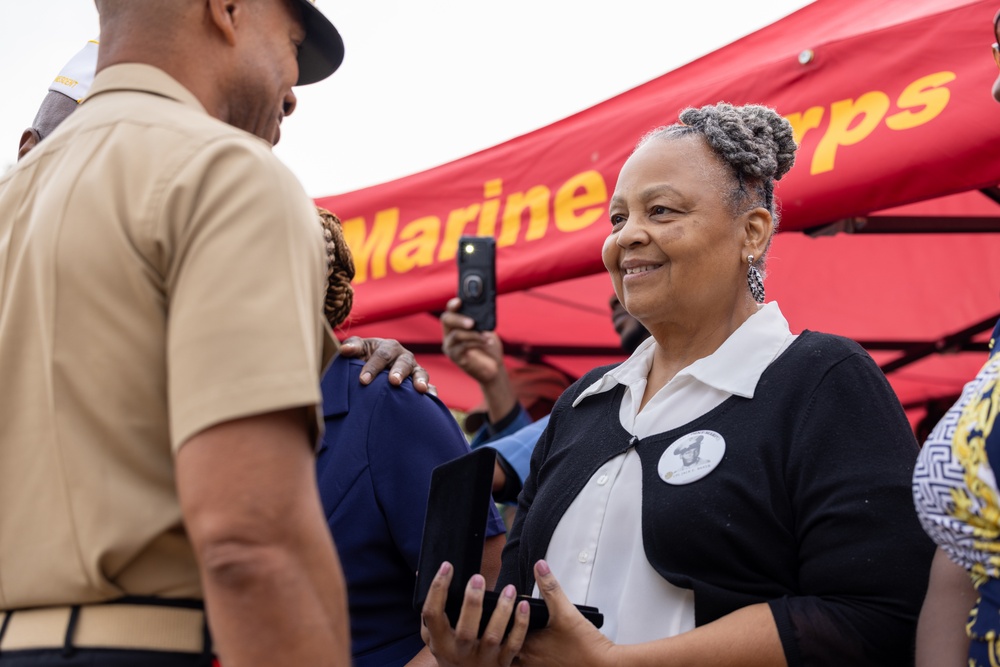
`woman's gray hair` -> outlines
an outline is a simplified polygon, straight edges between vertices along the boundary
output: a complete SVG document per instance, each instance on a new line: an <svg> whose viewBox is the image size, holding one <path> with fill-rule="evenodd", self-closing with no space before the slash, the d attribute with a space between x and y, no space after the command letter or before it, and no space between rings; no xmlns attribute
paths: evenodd
<svg viewBox="0 0 1000 667"><path fill-rule="evenodd" d="M679 116L679 123L657 128L646 134L637 144L637 149L653 139L700 135L722 162L728 166L736 181L736 187L731 194L730 203L736 213L758 205L770 211L777 231L780 213L773 197L774 182L781 179L794 164L796 145L790 123L773 109L759 105L736 106L721 102L714 105L685 109Z"/></svg>

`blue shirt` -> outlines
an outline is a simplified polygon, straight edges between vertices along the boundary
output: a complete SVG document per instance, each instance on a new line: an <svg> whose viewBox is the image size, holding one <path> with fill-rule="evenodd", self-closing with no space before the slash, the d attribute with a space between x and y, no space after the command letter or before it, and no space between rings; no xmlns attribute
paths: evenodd
<svg viewBox="0 0 1000 667"><path fill-rule="evenodd" d="M530 459L536 443L544 431L549 421L549 414L537 421L532 423L526 411L520 408L521 414L510 426L491 438L484 435L485 426L481 429L472 443L473 448L487 446L494 449L507 461L517 474L522 484L527 479L530 468Z"/></svg>
<svg viewBox="0 0 1000 667"><path fill-rule="evenodd" d="M368 387L358 381L363 362L338 356L322 380L323 405L326 429L317 464L318 481L323 507L336 544L347 583L354 663L356 667L403 665L422 649L419 612L411 607L431 473L436 466L471 451L454 417L436 397L416 393L408 379L399 388L389 385L387 372L380 373ZM505 529L496 509L492 507L486 535L502 534Z"/></svg>

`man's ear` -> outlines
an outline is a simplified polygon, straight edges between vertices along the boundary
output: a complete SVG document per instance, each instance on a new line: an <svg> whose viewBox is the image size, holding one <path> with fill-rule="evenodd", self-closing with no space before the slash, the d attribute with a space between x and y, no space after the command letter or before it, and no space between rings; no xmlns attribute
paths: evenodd
<svg viewBox="0 0 1000 667"><path fill-rule="evenodd" d="M746 213L746 217L744 223L746 256L751 254L756 258L761 257L767 248L774 231L774 224L772 215L768 210L762 207L757 207Z"/></svg>
<svg viewBox="0 0 1000 667"><path fill-rule="evenodd" d="M247 11L245 4L242 0L207 0L210 18L227 43L232 46L236 45L236 28L242 19L242 15Z"/></svg>
<svg viewBox="0 0 1000 667"><path fill-rule="evenodd" d="M17 160L19 161L33 149L41 140L41 139L37 132L34 128L27 128L22 134L17 155Z"/></svg>

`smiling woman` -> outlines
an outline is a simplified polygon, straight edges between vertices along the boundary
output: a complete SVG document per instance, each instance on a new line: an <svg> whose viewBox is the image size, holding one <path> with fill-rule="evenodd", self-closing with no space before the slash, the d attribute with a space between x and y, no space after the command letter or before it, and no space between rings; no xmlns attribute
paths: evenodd
<svg viewBox="0 0 1000 667"><path fill-rule="evenodd" d="M690 341L694 347L686 354L673 353L672 366L677 370L711 352L756 311L754 294L746 289L745 275L756 276L777 224L772 182L782 177L793 165L795 145L789 123L768 108L749 105L738 110L726 104L706 110L684 112L681 125L659 128L645 136L623 168L608 211L613 230L604 244L603 259L619 297L630 313L649 327L681 328L696 334ZM660 387L651 383L646 392L651 396ZM678 336L665 332L676 347Z"/></svg>
<svg viewBox="0 0 1000 667"><path fill-rule="evenodd" d="M679 124L655 130L644 138L622 168L610 206L611 229L602 254L620 301L653 335L622 364L592 370L562 395L535 452L503 558L500 582L544 597L551 613L548 628L522 636L522 613L496 662L504 664L513 653L523 665L910 665L917 612L924 592L932 549L910 508L909 479L918 449L899 403L873 360L853 341L809 331L793 336L777 304L764 302L762 264L777 221L774 184L793 164L795 147L791 126L770 108L721 104L682 112ZM436 602L428 602L425 637L441 664L471 664L463 619L454 632L442 620ZM599 607L606 621L600 631L585 621L569 602ZM465 615L472 620L483 593L472 587L466 590ZM471 652L479 658L492 649L486 641Z"/></svg>

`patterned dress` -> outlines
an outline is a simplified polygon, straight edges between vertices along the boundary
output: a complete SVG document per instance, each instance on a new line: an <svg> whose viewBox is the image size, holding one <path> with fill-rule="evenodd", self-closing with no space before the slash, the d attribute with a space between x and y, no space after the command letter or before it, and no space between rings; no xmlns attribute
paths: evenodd
<svg viewBox="0 0 1000 667"><path fill-rule="evenodd" d="M961 397L932 431L921 452L914 472L913 489L917 512L924 529L952 560L969 571L980 598L976 606L971 610L967 628L970 639L969 667L1000 667L1000 507L997 474L1000 469L1000 429L994 431L993 427L1000 409L1000 349L995 345L1000 329L999 321L990 340L990 356L976 377L964 387Z"/></svg>

